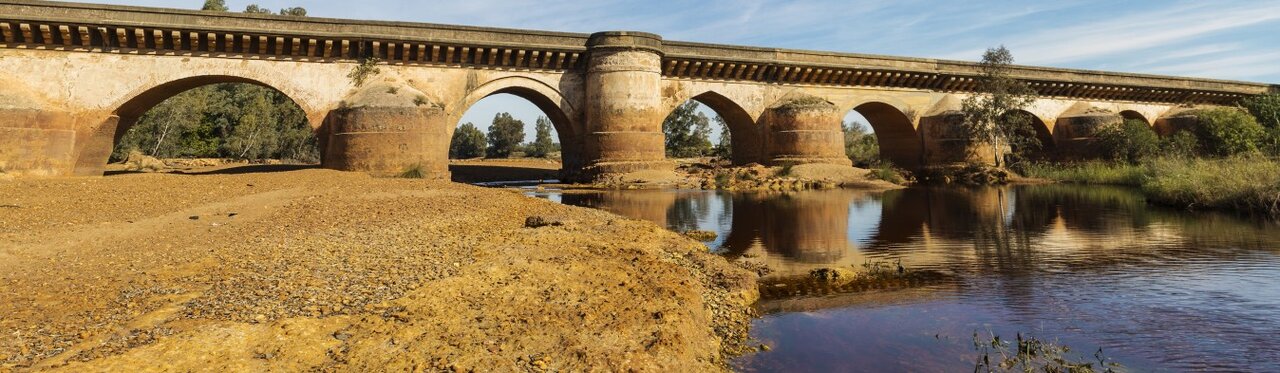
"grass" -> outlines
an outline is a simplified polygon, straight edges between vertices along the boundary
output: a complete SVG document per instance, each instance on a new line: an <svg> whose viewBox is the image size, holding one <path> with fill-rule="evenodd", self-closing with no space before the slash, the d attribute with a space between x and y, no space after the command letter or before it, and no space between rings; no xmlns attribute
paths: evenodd
<svg viewBox="0 0 1280 373"><path fill-rule="evenodd" d="M1258 155L1210 159L1164 158L1149 160L1137 165L1100 162L1090 162L1064 165L1058 164L1041 164L1029 166L1024 170L1025 176L1075 183L1125 185L1139 187L1150 201L1162 204L1186 208L1231 210L1269 215L1275 217L1280 216L1280 162Z"/></svg>
<svg viewBox="0 0 1280 373"><path fill-rule="evenodd" d="M1104 355L1102 348L1093 353L1093 361L1072 359L1070 347L1028 336L1018 333L1015 340L1006 340L990 332L985 336L975 332L973 336L973 345L978 354L973 372L1015 372L1108 373L1115 372L1122 367Z"/></svg>
<svg viewBox="0 0 1280 373"><path fill-rule="evenodd" d="M1065 164L1057 164L1039 163L1026 166L1022 171L1025 177L1029 177L1084 184L1103 184L1118 185L1141 186L1147 175L1147 168L1143 165L1137 165L1095 161L1081 163Z"/></svg>
<svg viewBox="0 0 1280 373"><path fill-rule="evenodd" d="M426 177L426 172L421 164L416 163L405 168L397 177L404 178L421 179Z"/></svg>
<svg viewBox="0 0 1280 373"><path fill-rule="evenodd" d="M906 184L906 177L897 169L887 162L879 162L870 169L870 177L881 180L900 185Z"/></svg>

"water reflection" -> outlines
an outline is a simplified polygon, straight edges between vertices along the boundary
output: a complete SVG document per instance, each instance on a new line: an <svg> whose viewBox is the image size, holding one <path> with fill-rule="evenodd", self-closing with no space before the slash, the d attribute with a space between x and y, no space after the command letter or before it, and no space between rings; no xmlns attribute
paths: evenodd
<svg viewBox="0 0 1280 373"><path fill-rule="evenodd" d="M946 370L971 369L969 337L974 331L1031 332L1091 353L1099 347L1136 370L1233 370L1280 371L1280 343L1270 340L1280 329L1280 234L1275 224L1224 214L1193 213L1149 206L1138 192L1121 188L1045 185L1002 188L915 188L877 193L842 190L776 194L687 191L629 191L558 195L564 203L605 209L622 215L650 220L677 230L700 229L716 231L721 236L709 247L734 259L763 262L775 271L771 276L800 276L815 268L900 260L908 268L933 269L956 275L953 283L896 291L869 292L767 301L760 308L770 314L758 321L752 334L775 347L772 351L742 358L739 369L806 371Z"/></svg>

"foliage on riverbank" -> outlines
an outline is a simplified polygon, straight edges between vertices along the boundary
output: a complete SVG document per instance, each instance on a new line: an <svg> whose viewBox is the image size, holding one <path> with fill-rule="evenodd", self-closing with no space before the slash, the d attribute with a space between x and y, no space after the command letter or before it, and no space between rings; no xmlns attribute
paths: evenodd
<svg viewBox="0 0 1280 373"><path fill-rule="evenodd" d="M1069 164L1037 164L1027 166L1023 171L1025 176L1072 183L1125 185L1140 187L1150 201L1179 207L1233 210L1280 216L1280 162L1260 155L1214 159L1194 158L1157 158L1135 164L1102 162L1098 161Z"/></svg>

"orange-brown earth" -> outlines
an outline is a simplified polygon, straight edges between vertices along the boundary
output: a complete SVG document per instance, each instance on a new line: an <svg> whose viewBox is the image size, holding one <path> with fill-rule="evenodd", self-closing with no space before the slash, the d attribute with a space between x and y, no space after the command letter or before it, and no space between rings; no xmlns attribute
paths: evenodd
<svg viewBox="0 0 1280 373"><path fill-rule="evenodd" d="M382 178L318 169L281 172L201 175L129 174L98 178L0 181L0 340L0 370L128 371L149 370L187 371L342 370L508 371L579 370L703 371L725 369L724 358L739 347L749 322L749 305L756 297L754 275L706 252L702 245L652 224L597 211L554 204L507 191L436 181ZM529 229L524 222L532 215L557 224Z"/></svg>

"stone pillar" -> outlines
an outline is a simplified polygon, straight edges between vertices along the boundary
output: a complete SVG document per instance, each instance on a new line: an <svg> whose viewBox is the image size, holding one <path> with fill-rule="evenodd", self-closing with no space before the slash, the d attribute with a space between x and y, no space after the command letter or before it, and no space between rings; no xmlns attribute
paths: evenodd
<svg viewBox="0 0 1280 373"><path fill-rule="evenodd" d="M661 39L658 35L636 32L599 32L589 37L585 86L586 100L585 105L586 135L583 152L586 165L584 174L588 176L609 173L623 173L641 170L674 169L674 163L665 160L664 137L661 126L667 113L663 112L661 102Z"/></svg>
<svg viewBox="0 0 1280 373"><path fill-rule="evenodd" d="M977 143L968 138L961 127L964 119L963 114L956 111L947 111L938 114L921 118L919 128L924 147L923 168L929 168L973 163L990 165L994 165L995 155L987 143Z"/></svg>
<svg viewBox="0 0 1280 373"><path fill-rule="evenodd" d="M408 86L392 89L382 86L373 86L349 100L344 107L332 110L326 118L320 133L328 135L323 152L323 167L347 171L362 171L379 176L397 175L413 168L421 170L424 178L448 179L449 175L447 154L451 135L441 106L428 104L416 99L420 94Z"/></svg>
<svg viewBox="0 0 1280 373"><path fill-rule="evenodd" d="M96 117L82 121L95 124L91 125L82 125L76 136L77 140L75 145L76 159L72 175L79 176L102 176L116 143L123 134L118 132L122 118L116 115L110 115L103 119Z"/></svg>
<svg viewBox="0 0 1280 373"><path fill-rule="evenodd" d="M768 164L773 165L788 165L814 163L822 163L851 166L852 162L844 153L844 139L841 124L843 115L834 104L816 97L805 97L787 101L778 106L767 109L760 120L767 132L765 143L768 151Z"/></svg>
<svg viewBox="0 0 1280 373"><path fill-rule="evenodd" d="M71 175L75 167L76 155L76 123L74 117L68 113L28 107L0 107L0 178L19 176L64 176Z"/></svg>

